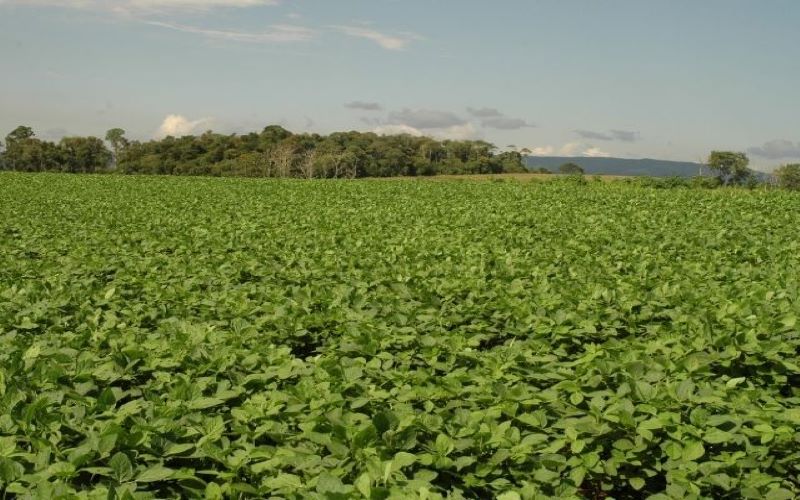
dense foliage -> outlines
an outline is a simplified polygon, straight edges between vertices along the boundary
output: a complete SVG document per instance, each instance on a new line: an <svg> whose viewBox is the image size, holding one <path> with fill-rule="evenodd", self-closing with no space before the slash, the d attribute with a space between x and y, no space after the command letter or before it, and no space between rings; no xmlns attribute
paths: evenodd
<svg viewBox="0 0 800 500"><path fill-rule="evenodd" d="M6 170L81 172L118 171L124 173L264 177L336 178L406 176L445 174L476 174L524 172L521 153L514 151L497 153L495 146L483 141L440 141L430 138L405 135L384 136L371 133L341 132L323 136L316 134L294 134L278 126L269 126L259 133L225 135L209 132L197 136L171 137L143 142L126 140L123 129L110 129L105 137L114 151L115 164L111 162L112 154L100 139L73 137L64 139L58 144L38 139L29 127L19 127L6 137L6 150L0 158L0 163Z"/></svg>
<svg viewBox="0 0 800 500"><path fill-rule="evenodd" d="M721 183L725 185L744 185L755 182L754 176L754 172L748 168L749 164L749 159L746 154L741 152L721 151L712 151L706 161L707 165L712 171L716 173Z"/></svg>
<svg viewBox="0 0 800 500"><path fill-rule="evenodd" d="M608 498L761 498L787 500L800 494L800 244L796 236L800 197L787 191L659 190L574 179L535 184L416 181L347 182L156 177L33 175L0 173L0 416L0 490L23 497L146 498L202 497L367 498Z"/></svg>
<svg viewBox="0 0 800 500"><path fill-rule="evenodd" d="M64 137L58 144L38 139L30 127L20 126L5 137L5 150L0 153L0 170L37 171L52 171L76 173L90 173L104 171L109 167L112 156L101 139L94 137Z"/></svg>
<svg viewBox="0 0 800 500"><path fill-rule="evenodd" d="M800 164L787 164L776 169L775 174L779 186L791 190L800 190Z"/></svg>

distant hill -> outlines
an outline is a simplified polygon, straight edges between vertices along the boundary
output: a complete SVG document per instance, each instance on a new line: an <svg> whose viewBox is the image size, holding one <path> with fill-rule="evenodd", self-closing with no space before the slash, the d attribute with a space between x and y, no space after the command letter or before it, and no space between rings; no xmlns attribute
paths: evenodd
<svg viewBox="0 0 800 500"><path fill-rule="evenodd" d="M701 172L705 175L710 175L710 171L698 163L648 159L632 159L589 157L552 157L528 156L524 160L527 167L532 170L544 167L554 172L558 171L559 166L570 162L581 166L587 174L633 176L672 177L670 176L687 177L697 176Z"/></svg>

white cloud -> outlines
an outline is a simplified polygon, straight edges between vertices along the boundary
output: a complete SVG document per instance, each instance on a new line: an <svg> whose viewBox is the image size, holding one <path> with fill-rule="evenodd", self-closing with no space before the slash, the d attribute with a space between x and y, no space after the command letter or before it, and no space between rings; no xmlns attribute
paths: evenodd
<svg viewBox="0 0 800 500"><path fill-rule="evenodd" d="M572 143L568 143L564 145L560 148L559 153L562 156L573 156L577 155L584 146L583 144L574 142Z"/></svg>
<svg viewBox="0 0 800 500"><path fill-rule="evenodd" d="M195 120L190 120L181 115L173 114L169 114L163 121L157 132L158 137L174 136L177 137L193 134L205 126L210 125L211 119L206 118Z"/></svg>
<svg viewBox="0 0 800 500"><path fill-rule="evenodd" d="M204 10L223 7L238 8L278 4L279 0L0 0L0 4L15 4L29 6L41 5L81 9L102 9L120 12L134 12L168 10Z"/></svg>
<svg viewBox="0 0 800 500"><path fill-rule="evenodd" d="M587 130L575 130L575 133L582 138L590 140L611 141L634 142L638 141L640 139L640 135L638 131L620 130L616 129L608 132L609 133L603 132Z"/></svg>
<svg viewBox="0 0 800 500"><path fill-rule="evenodd" d="M600 149L596 147L591 147L583 151L581 155L585 157L610 157L611 154Z"/></svg>
<svg viewBox="0 0 800 500"><path fill-rule="evenodd" d="M541 146L532 148L530 155L533 156L552 156L555 152L555 148L552 146L546 145L548 146Z"/></svg>
<svg viewBox="0 0 800 500"><path fill-rule="evenodd" d="M531 149L531 156L555 156L574 157L578 156L589 157L610 157L611 154L596 147L577 142L573 142L565 144L559 148L549 145L535 147Z"/></svg>
<svg viewBox="0 0 800 500"><path fill-rule="evenodd" d="M406 134L418 137L424 136L433 137L441 139L462 140L476 139L480 136L472 123L466 123L465 124L426 130L424 132L418 128L403 124L391 124L381 125L373 129L373 132L380 135L391 135Z"/></svg>
<svg viewBox="0 0 800 500"><path fill-rule="evenodd" d="M441 139L464 140L477 138L479 134L474 124L448 111L425 109L412 109L406 108L402 110L389 113L387 121L377 122L379 126L374 130L378 133L407 133L418 136L424 135Z"/></svg>
<svg viewBox="0 0 800 500"><path fill-rule="evenodd" d="M382 125L375 128L373 132L379 135L393 135L406 134L418 137L424 135L420 130L414 127L406 125Z"/></svg>
<svg viewBox="0 0 800 500"><path fill-rule="evenodd" d="M211 29L169 22L161 22L153 19L181 12L204 12L222 8L247 8L280 5L284 0L0 0L0 5L16 5L28 7L46 6L107 12L131 20L165 28L221 39L244 42L264 43L305 41L324 31L332 31L349 36L371 40L386 50L403 51L411 42L425 39L416 33L400 31L390 33L382 32L367 26L338 25L315 29L286 24L269 25L267 31L257 32ZM298 13L292 11L285 17L295 21L303 17Z"/></svg>
<svg viewBox="0 0 800 500"><path fill-rule="evenodd" d="M480 138L479 137L478 131L472 123L467 123L460 125L456 125L441 129L436 130L433 132L433 136L445 139L458 140L467 140Z"/></svg>
<svg viewBox="0 0 800 500"><path fill-rule="evenodd" d="M225 30L217 30L157 21L143 21L150 25L212 38L220 39L239 42L256 43L294 42L310 40L316 34L313 30L304 27L289 25L273 25L269 27L269 30L260 32L248 32Z"/></svg>
<svg viewBox="0 0 800 500"><path fill-rule="evenodd" d="M349 36L363 38L370 40L376 43L384 49L397 51L405 49L408 44L415 40L419 40L421 36L411 33L386 34L366 27L350 26L332 26L331 28L344 34Z"/></svg>

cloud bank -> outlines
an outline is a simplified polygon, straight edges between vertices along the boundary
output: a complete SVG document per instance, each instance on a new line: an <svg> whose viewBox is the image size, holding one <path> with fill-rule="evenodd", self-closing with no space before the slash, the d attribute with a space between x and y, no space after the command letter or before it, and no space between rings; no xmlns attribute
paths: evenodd
<svg viewBox="0 0 800 500"><path fill-rule="evenodd" d="M796 159L800 158L800 141L796 143L789 140L770 140L759 147L750 147L747 152L753 155L772 160L787 159Z"/></svg>
<svg viewBox="0 0 800 500"><path fill-rule="evenodd" d="M393 124L381 125L374 128L373 132L380 135L389 135L406 134L417 137L428 136L441 139L460 140L478 139L480 135L472 123L466 123L464 124L438 128L430 128L423 131L417 128L403 124Z"/></svg>
<svg viewBox="0 0 800 500"><path fill-rule="evenodd" d="M531 156L553 156L574 157L578 156L587 157L610 157L611 154L595 146L579 142L570 142L558 148L551 145L539 146L531 148Z"/></svg>
<svg viewBox="0 0 800 500"><path fill-rule="evenodd" d="M494 108L474 108L470 107L466 109L470 117L465 117L451 111L421 108L407 108L389 113L385 120L369 118L361 120L365 123L374 125L376 133L408 133L412 135L429 135L442 138L457 139L473 139L481 137L480 129L517 130L522 128L535 126L525 120L508 116ZM356 102L345 104L348 108L370 110L377 110L376 103Z"/></svg>
<svg viewBox="0 0 800 500"><path fill-rule="evenodd" d="M374 132L382 135L401 134L407 134L415 136L421 136L426 135L442 139L463 140L479 138L480 134L474 125L467 120L449 111L426 109L415 109L406 108L402 110L389 113L387 120L374 128Z"/></svg>
<svg viewBox="0 0 800 500"><path fill-rule="evenodd" d="M517 130L528 127L534 127L536 126L520 118L509 117L495 108L484 107L482 108L476 108L468 107L467 112L472 116L480 120L481 126L494 129L503 130Z"/></svg>

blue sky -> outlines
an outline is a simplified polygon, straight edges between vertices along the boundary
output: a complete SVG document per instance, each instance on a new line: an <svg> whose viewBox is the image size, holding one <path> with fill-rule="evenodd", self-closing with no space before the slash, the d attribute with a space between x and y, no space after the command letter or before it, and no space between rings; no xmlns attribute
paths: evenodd
<svg viewBox="0 0 800 500"><path fill-rule="evenodd" d="M21 124L32 125L41 137L56 139L65 134L101 134L118 125L139 139L212 130L229 133L256 130L275 122L295 131L373 130L384 133L399 131L453 138L481 138L502 146L527 147L542 155L602 155L698 160L714 148L748 151L755 166L765 168L800 159L800 3L796 0L547 0L0 0L0 136Z"/></svg>

